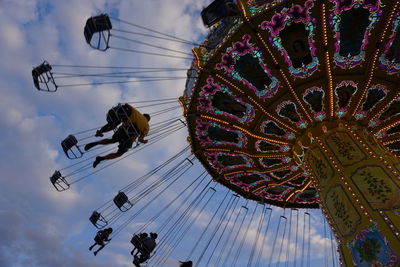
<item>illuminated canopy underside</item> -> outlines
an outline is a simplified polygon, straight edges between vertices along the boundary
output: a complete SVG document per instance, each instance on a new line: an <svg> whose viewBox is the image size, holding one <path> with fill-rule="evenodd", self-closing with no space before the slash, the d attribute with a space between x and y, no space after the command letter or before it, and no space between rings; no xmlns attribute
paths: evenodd
<svg viewBox="0 0 400 267"><path fill-rule="evenodd" d="M242 18L226 19L212 29L209 35L200 47L193 49L195 56L192 68L188 72L188 78L184 95L182 99L189 127L192 150L216 181L247 198L284 207L318 208L319 197L307 172L294 159L292 148L300 137L307 133L307 129L325 120L341 120L355 121L365 127L396 155L400 149L400 94L398 88L400 68L400 15L397 2L372 0L355 1L293 1L241 0L239 5L243 14Z"/></svg>

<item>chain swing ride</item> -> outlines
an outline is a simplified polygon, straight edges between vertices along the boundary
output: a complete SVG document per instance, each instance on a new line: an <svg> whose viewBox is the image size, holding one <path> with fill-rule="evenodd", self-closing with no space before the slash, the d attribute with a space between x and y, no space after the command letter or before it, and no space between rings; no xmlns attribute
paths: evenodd
<svg viewBox="0 0 400 267"><path fill-rule="evenodd" d="M399 91L400 55L400 16L399 1L369 0L285 0L216 0L202 11L203 23L211 29L204 41L198 44L103 14L88 19L84 32L86 41L92 48L104 51L109 49L192 61L189 68L143 68L52 65L45 61L31 72L37 90L54 92L61 87L186 79L184 94L179 99L184 115L152 126L150 143L134 149L132 154L183 128L189 129L189 146L165 165L161 165L118 192L110 207L107 203L93 213L90 220L97 227L101 228L118 221L141 200L158 190L166 190L195 165L201 163L207 173L201 174L167 206L182 198L192 203L185 208L179 206L175 212L180 217L169 227L172 217L162 223L158 252L148 261L149 265L162 266L190 230L190 226L209 203L209 199L220 196L217 186L230 189L219 203L207 226L186 259L197 265L236 266L255 266L294 262L298 259L310 266L310 241L311 209L320 209L332 230L329 248L325 247L325 264L352 266L397 266L400 261L400 203L398 197L400 190L400 95ZM68 176L56 171L50 180L60 192L86 176L69 181L70 176L93 169L79 162ZM170 49L142 41L145 37L180 43L194 47L191 53ZM63 141L63 148L68 158L82 158L78 137L72 135ZM159 49L164 49L165 53L142 51L115 45L114 40L136 43ZM180 162L166 172L161 180L150 181L149 177L179 158ZM273 237L267 233L273 209L281 211ZM174 111L176 99L151 100L157 105L162 103L169 106L155 114ZM74 77L92 77L93 83L60 83ZM144 33L114 28L114 22L149 31ZM136 212L120 225L115 235L137 217ZM56 72L56 68L79 68L79 75L69 72ZM247 242L252 231L257 233L250 248ZM247 250L246 263L239 262L245 246ZM288 253L291 241L295 244L294 253ZM266 262L261 259L267 250L270 254ZM172 75L187 70L186 77ZM159 76L150 76L143 73L165 73ZM131 39L134 34L141 35L141 40ZM132 194L139 185L145 189ZM336 261L336 248L341 260ZM240 206L241 196L246 202ZM156 218L168 209L162 209ZM89 71L110 70L98 73ZM250 208L249 199L255 205Z"/></svg>

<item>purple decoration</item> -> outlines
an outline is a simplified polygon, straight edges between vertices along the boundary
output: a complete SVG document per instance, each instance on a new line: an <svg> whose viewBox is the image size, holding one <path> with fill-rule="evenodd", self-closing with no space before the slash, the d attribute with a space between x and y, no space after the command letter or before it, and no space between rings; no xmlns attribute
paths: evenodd
<svg viewBox="0 0 400 267"><path fill-rule="evenodd" d="M339 99L339 95L338 92L339 88L343 87L347 87L350 86L354 88L355 89L353 93L349 97L349 101L346 106L347 107L341 107L337 104L339 104L339 101L336 101L336 106L337 108L335 112L337 116L338 117L340 118L346 115L348 111L347 106L350 104L352 96L358 91L358 86L354 81L348 80L346 80L341 82L336 86L334 91L337 98Z"/></svg>
<svg viewBox="0 0 400 267"><path fill-rule="evenodd" d="M212 78L208 78L207 80L207 84L202 88L204 92L204 93L209 94L213 94L218 90L221 88L216 84L214 84L214 80Z"/></svg>
<svg viewBox="0 0 400 267"><path fill-rule="evenodd" d="M213 168L219 173L232 170L237 168L241 168L245 167L249 168L254 166L254 161L249 157L243 154L237 153L222 152L218 151L219 152L205 152L204 154L207 159L208 162L211 166ZM225 156L226 157L231 157L231 159L237 158L239 161L243 161L245 163L239 164L222 164L224 163L220 159Z"/></svg>
<svg viewBox="0 0 400 267"><path fill-rule="evenodd" d="M231 47L227 49L227 53L222 55L220 63L216 64L216 69L223 70L232 79L240 81L253 91L254 91L256 95L262 98L269 98L275 95L279 87L279 82L276 77L272 76L271 72L264 63L262 57L261 50L254 45L250 43L251 36L247 34L242 36L242 41L234 42ZM270 84L263 89L258 88L244 77L235 69L236 64L240 58L248 54L252 56L259 64L260 72L265 72L262 74L270 79Z"/></svg>
<svg viewBox="0 0 400 267"><path fill-rule="evenodd" d="M291 7L288 13L295 22L302 21L303 23L307 23L308 21L309 16L308 15L308 9L312 8L314 4L313 5L313 1L306 1L305 4L305 6L303 7L299 5L295 5Z"/></svg>
<svg viewBox="0 0 400 267"><path fill-rule="evenodd" d="M197 119L196 122L196 131L197 139L198 139L201 146L210 145L232 145L238 147L243 147L247 144L247 139L244 133L238 130L235 130L221 125L215 122L203 120L201 119ZM238 142L232 142L221 140L216 140L212 139L208 131L210 127L213 127L218 128L224 131L232 133L237 135L237 138Z"/></svg>
<svg viewBox="0 0 400 267"><path fill-rule="evenodd" d="M281 14L280 13L276 13L272 18L270 22L265 21L261 23L261 28L265 30L268 28L273 36L278 36L280 31L284 29L285 27L285 22L284 24L285 19L289 16L285 13Z"/></svg>
<svg viewBox="0 0 400 267"><path fill-rule="evenodd" d="M285 101L281 103L276 107L276 111L279 116L288 120L295 123L298 128L303 129L307 127L307 123L298 112L297 109L296 105L294 102L290 101ZM286 106L290 106L293 105L294 110L287 109L286 112L288 114L281 114L281 110L283 112L285 112L285 108ZM296 115L298 116L298 120L296 120ZM291 117L289 116L290 114L291 116Z"/></svg>
<svg viewBox="0 0 400 267"><path fill-rule="evenodd" d="M273 158L270 160L274 160L277 161L272 163L272 164L268 165L262 160L264 159L271 159L269 158L259 158L258 160L261 165L265 168L269 168L283 163L286 163L287 157L284 157L280 158Z"/></svg>
<svg viewBox="0 0 400 267"><path fill-rule="evenodd" d="M287 186L281 185L277 185L279 186L273 186L257 192L255 194L266 198L267 199L274 200L283 201L288 193L292 190L292 188ZM283 191L281 193L277 194L273 194L266 192L269 190L276 187L276 188L280 188L279 191Z"/></svg>
<svg viewBox="0 0 400 267"><path fill-rule="evenodd" d="M360 120L366 117L367 116L367 112L363 110L359 110L361 111L358 111L355 115L356 120Z"/></svg>
<svg viewBox="0 0 400 267"><path fill-rule="evenodd" d="M334 3L335 7L332 11L333 11L329 18L330 23L335 34L335 41L334 45L335 49L334 60L335 64L339 66L344 69L348 68L352 68L362 63L365 59L365 50L368 43L368 38L372 29L375 25L379 18L382 12L380 9L380 0L363 0L360 4L360 1L346 0L330 0ZM369 20L370 22L366 29L364 33L359 55L353 55L343 56L339 54L340 46L340 38L341 40L340 31L341 15L344 11L348 11L354 7L360 5L362 6L357 8L367 8L370 13Z"/></svg>
<svg viewBox="0 0 400 267"><path fill-rule="evenodd" d="M375 119L370 120L368 124L368 127L376 127L376 126L380 125L381 121L379 118L373 118Z"/></svg>
<svg viewBox="0 0 400 267"><path fill-rule="evenodd" d="M379 139L386 137L387 136L387 132L385 131L380 131L375 134L377 137L377 138L381 138Z"/></svg>
<svg viewBox="0 0 400 267"><path fill-rule="evenodd" d="M248 192L249 191L257 187L260 183L271 181L271 178L267 175L262 173L256 172L245 172L247 173L232 174L234 175L225 176L225 179L231 183L235 185ZM260 180L250 183L244 183L243 180L245 180L246 175L247 176L251 176L252 175L256 175L260 176ZM242 179L240 178L245 178L243 179Z"/></svg>
<svg viewBox="0 0 400 267"><path fill-rule="evenodd" d="M400 72L400 55L398 55L398 45L399 39L397 39L397 43L395 42L396 38L399 38L398 34L400 22L400 11L399 11L394 15L395 19L393 20L392 27L392 32L387 43L386 43L384 51L379 60L380 60L380 68L387 72L389 75L396 74ZM391 51L390 50L393 45L395 50L394 55L397 57L390 60L390 57L388 57L388 55Z"/></svg>
<svg viewBox="0 0 400 267"><path fill-rule="evenodd" d="M336 3L335 9L336 11L336 13L340 13L344 10L346 9L350 9L354 4L354 0L333 0L331 1Z"/></svg>
<svg viewBox="0 0 400 267"><path fill-rule="evenodd" d="M297 194L292 198L291 197L290 202L301 204L307 204L318 203L320 202L319 197L316 193L315 197L307 198L302 198L301 194L302 195L305 191L304 191Z"/></svg>
<svg viewBox="0 0 400 267"><path fill-rule="evenodd" d="M238 121L242 123L247 123L253 120L255 115L254 108L250 104L246 103L240 98L235 97L231 91L223 84L219 84L215 82L213 78L209 77L207 80L207 84L204 85L199 93L199 99L198 97L199 104L197 107L198 110L204 110L214 115L223 115ZM238 116L221 110L215 107L213 107L212 102L213 96L218 92L222 92L232 97L232 98L238 105L242 105L246 109L243 116Z"/></svg>
<svg viewBox="0 0 400 267"><path fill-rule="evenodd" d="M271 21L264 21L260 24L261 28L270 32L269 42L281 52L289 68L289 72L294 76L304 78L311 75L313 73L318 69L319 62L316 53L316 49L313 38L315 34L316 20L310 16L310 10L314 5L312 0L305 1L304 7L300 5L292 5L291 9L285 8L279 13L276 13L271 19ZM304 66L304 62L302 67L294 67L292 60L289 56L288 51L283 47L280 35L281 31L286 27L291 25L294 23L303 23L305 28L308 32L308 43L310 51L311 62Z"/></svg>
<svg viewBox="0 0 400 267"><path fill-rule="evenodd" d="M319 121L322 121L326 116L325 112L323 111L324 109L324 100L325 94L324 90L320 87L318 87L314 86L305 90L305 91L303 94L303 99L309 106L313 112L314 118ZM321 107L322 110L315 110L315 106L314 108L309 101L307 101L307 96L316 92L321 92L322 94L320 101Z"/></svg>
<svg viewBox="0 0 400 267"><path fill-rule="evenodd" d="M370 266L398 266L398 260L400 256L397 252L398 252L398 248L396 247L391 248L388 242L379 230L376 222L372 222L374 223L368 227L363 229L354 237L353 241L346 244L351 250L351 255L355 266L365 267Z"/></svg>

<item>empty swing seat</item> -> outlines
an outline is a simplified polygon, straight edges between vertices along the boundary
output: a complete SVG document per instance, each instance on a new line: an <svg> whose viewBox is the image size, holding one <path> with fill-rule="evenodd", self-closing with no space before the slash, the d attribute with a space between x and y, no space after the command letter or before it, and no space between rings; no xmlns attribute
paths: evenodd
<svg viewBox="0 0 400 267"><path fill-rule="evenodd" d="M203 22L206 27L210 27L219 21L225 18L235 16L239 16L240 12L236 4L231 0L215 0L215 1L201 11L201 15Z"/></svg>
<svg viewBox="0 0 400 267"><path fill-rule="evenodd" d="M89 218L90 221L96 228L101 229L108 225L108 223L104 217L98 212L97 211L93 211L92 215Z"/></svg>
<svg viewBox="0 0 400 267"><path fill-rule="evenodd" d="M34 84L35 87L40 91L54 92L57 91L58 86L55 82L53 75L51 71L52 69L51 65L50 65L45 60L42 64L36 67L32 70L32 76Z"/></svg>
<svg viewBox="0 0 400 267"><path fill-rule="evenodd" d="M110 30L112 29L112 25L109 16L106 14L101 14L101 15L89 18L86 23L84 30L84 35L87 43L92 47L99 50L104 51L109 48ZM93 35L97 35L97 40L93 40Z"/></svg>
<svg viewBox="0 0 400 267"><path fill-rule="evenodd" d="M114 198L113 201L118 208L123 212L127 211L128 210L133 206L131 202L129 200L126 194L125 193L120 191Z"/></svg>
<svg viewBox="0 0 400 267"><path fill-rule="evenodd" d="M76 159L82 157L83 153L77 145L78 142L75 136L71 135L68 135L61 143L62 148L64 152L69 159Z"/></svg>
<svg viewBox="0 0 400 267"><path fill-rule="evenodd" d="M70 186L66 179L61 175L60 171L55 171L53 175L50 178L50 180L53 185L56 189L56 190L60 192L69 189Z"/></svg>

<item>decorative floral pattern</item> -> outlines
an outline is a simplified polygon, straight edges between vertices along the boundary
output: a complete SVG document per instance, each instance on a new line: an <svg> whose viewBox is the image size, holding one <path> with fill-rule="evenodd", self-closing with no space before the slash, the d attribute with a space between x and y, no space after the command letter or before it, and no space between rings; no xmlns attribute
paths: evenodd
<svg viewBox="0 0 400 267"><path fill-rule="evenodd" d="M253 120L255 113L254 108L249 104L244 102L241 98L235 97L231 91L223 84L219 84L214 82L213 78L207 78L207 84L203 86L199 94L199 104L197 108L199 110L205 110L215 115L224 115L230 118L238 121L242 123L247 123ZM233 104L241 105L245 107L243 111L243 116L236 115L222 110L216 107L214 107L212 101L215 96L217 92L221 92L231 97L234 100L226 105Z"/></svg>
<svg viewBox="0 0 400 267"><path fill-rule="evenodd" d="M298 112L297 108L295 103L291 101L285 101L283 102L277 106L276 111L278 115L294 123L295 123L298 128L303 129L307 127L307 123Z"/></svg>
<svg viewBox="0 0 400 267"><path fill-rule="evenodd" d="M392 32L386 45L385 44L385 49L383 53L379 59L381 69L385 70L389 74L395 74L400 72L400 55L398 50L399 42L400 35L398 33L400 29L399 27L400 21L400 11L396 13L395 18L392 24Z"/></svg>
<svg viewBox="0 0 400 267"><path fill-rule="evenodd" d="M367 97L363 105L361 110L356 113L356 119L361 119L365 117L366 117L368 111L372 109L374 107L380 102L387 96L388 91L386 86L379 84L377 84L372 86L368 89L367 96ZM375 122L379 122L381 120L377 119L379 120L375 120Z"/></svg>
<svg viewBox="0 0 400 267"><path fill-rule="evenodd" d="M357 211L349 197L345 192L342 186L336 185L329 188L325 200L327 210L331 217L334 221L337 229L342 236L346 237L352 235L356 230L357 225L360 223L361 219L360 215Z"/></svg>
<svg viewBox="0 0 400 267"><path fill-rule="evenodd" d="M196 133L199 142L201 146L210 145L232 145L238 147L244 147L247 143L247 139L244 133L238 130L231 129L223 126L215 122L198 119L196 121Z"/></svg>
<svg viewBox="0 0 400 267"><path fill-rule="evenodd" d="M262 123L260 127L260 131L267 135L272 135L280 137L284 137L287 140L291 140L295 138L295 134L291 132L288 132L279 127L278 124L271 120L267 120Z"/></svg>
<svg viewBox="0 0 400 267"><path fill-rule="evenodd" d="M379 117L380 120L383 121L387 120L394 116L398 114L400 114L400 97L392 100L385 110L383 111Z"/></svg>
<svg viewBox="0 0 400 267"><path fill-rule="evenodd" d="M257 153L258 152L275 152L280 151L287 150L286 151L290 148L286 148L286 146L282 146L261 140L257 140L255 145Z"/></svg>
<svg viewBox="0 0 400 267"><path fill-rule="evenodd" d="M200 46L201 56L198 60L202 62L207 62L214 54L223 43L233 35L242 23L242 20L239 18L227 18L222 20L211 27L210 32Z"/></svg>
<svg viewBox="0 0 400 267"><path fill-rule="evenodd" d="M334 171L328 161L326 157L320 148L316 147L307 153L307 161L314 172L315 177L318 181L321 187L324 187L327 182L334 177Z"/></svg>
<svg viewBox="0 0 400 267"><path fill-rule="evenodd" d="M358 146L348 133L344 132L336 132L330 134L326 139L326 144L342 166L350 166L363 160L367 158L367 157L364 153Z"/></svg>
<svg viewBox="0 0 400 267"><path fill-rule="evenodd" d="M399 197L400 193L400 189L398 185L392 181L398 177L393 177L384 169L380 166L367 165L359 168L351 174L351 179L354 183L362 196L371 207L374 210L392 210L400 208L400 201Z"/></svg>
<svg viewBox="0 0 400 267"><path fill-rule="evenodd" d="M267 199L281 201L283 201L288 194L293 188L288 186L283 185L280 185L276 186L271 186L255 193Z"/></svg>
<svg viewBox="0 0 400 267"><path fill-rule="evenodd" d="M248 172L244 173L236 174L228 176L224 178L242 189L246 191L248 191L255 188L256 187L261 183L270 181L272 179L267 175L262 173L256 172Z"/></svg>
<svg viewBox="0 0 400 267"><path fill-rule="evenodd" d="M306 90L303 94L303 99L309 106L313 112L314 117L317 121L321 121L326 118L326 113L322 110L324 110L324 100L325 94L324 90L320 87L311 87Z"/></svg>
<svg viewBox="0 0 400 267"><path fill-rule="evenodd" d="M389 246L387 241L382 235L379 230L376 223L375 223L369 227L362 230L356 235L353 241L347 244L351 250L353 261L356 266L364 267L375 266L395 266L395 264L399 258L399 255L392 250Z"/></svg>
<svg viewBox="0 0 400 267"><path fill-rule="evenodd" d="M268 9L271 5L275 4L279 4L287 0L247 0L247 4L249 8L249 11L254 15L261 12L262 11Z"/></svg>
<svg viewBox="0 0 400 267"><path fill-rule="evenodd" d="M355 95L358 90L358 88L357 84L353 81L349 80L345 80L345 81L340 82L336 87L334 91L337 99L336 104L336 116L340 118L346 115L348 111L348 106L350 105L353 95Z"/></svg>
<svg viewBox="0 0 400 267"><path fill-rule="evenodd" d="M304 7L299 5L294 5L290 8L283 8L280 13L276 13L272 18L271 21L263 21L261 24L261 28L270 32L270 36L269 40L272 45L279 50L284 57L286 63L287 63L289 72L294 76L304 78L309 76L317 70L319 63L319 61L316 55L316 49L313 38L314 38L316 31L316 20L310 16L310 10L314 5L312 0L305 1ZM309 63L300 67L295 67L293 62L294 58L290 58L288 50L284 48L282 37L280 34L286 27L292 26L298 23L303 24L305 29L308 33L308 44L302 44L303 47L309 46L311 59ZM292 45L294 46L296 41Z"/></svg>
<svg viewBox="0 0 400 267"><path fill-rule="evenodd" d="M227 75L233 79L240 81L254 92L258 96L262 98L270 98L274 96L278 90L279 84L278 79L271 74L271 72L264 63L264 62L260 49L250 42L251 37L246 33L242 38L242 42L237 42L233 43L232 47L229 47L226 52L221 58L221 62L216 65L216 68L224 70ZM238 67L240 62L240 68Z"/></svg>
<svg viewBox="0 0 400 267"><path fill-rule="evenodd" d="M306 204L315 203L319 203L319 196L316 190L311 188L301 192L297 193L290 201L296 203Z"/></svg>
<svg viewBox="0 0 400 267"><path fill-rule="evenodd" d="M312 197L314 187L312 183L302 192L295 191L310 183L310 178L302 172L305 167L312 169L312 174L325 198L332 185L332 179L338 179L334 165L340 165L343 170L349 166L360 167L363 160L370 159L367 152L354 136L340 125L338 131L329 128L338 118L352 125L360 125L367 132L381 138L378 145L400 155L400 142L395 135L400 134L400 126L393 121L400 113L400 103L395 86L396 80L392 74L400 73L400 49L393 49L400 46L400 11L391 12L392 3L382 4L383 0L330 0L325 3L326 24L321 20L322 4L315 0L294 1L278 0L240 0L240 8L245 16L225 18L210 28L210 33L199 47L194 48L195 59L189 71L182 103L187 104L185 112L190 128L190 140L193 150L203 154L199 157L212 176L219 177L225 173L223 184L251 199L262 200L263 196L273 204L289 207L304 207L317 208L318 193ZM358 174L364 190L376 203L398 206L392 196L394 191L386 181L382 185L378 175L371 175L366 172ZM352 196L346 192L335 191L338 197L335 205L345 207L353 226L357 224L358 206L354 213L346 198ZM375 57L371 41L380 39L385 28L379 57ZM334 159L333 164L324 151L314 151L320 140ZM271 179L283 186L266 186L265 179ZM328 89L325 85L333 86L333 99L328 99ZM324 31L329 45L316 48L317 42L325 42ZM297 99L287 92L290 85L296 91ZM328 103L333 105L334 118L328 114ZM351 35L353 27L360 30L353 35L357 42L351 42ZM375 29L382 17L391 18L391 21L379 23L379 29ZM320 66L320 62L324 61L326 52L330 54L329 61ZM372 65L385 71L368 71ZM269 171L264 178L260 178L263 171ZM330 121L321 128L313 128L322 126L322 121ZM344 231L353 231L344 224ZM305 117L304 107L311 117ZM332 26L333 32L323 28ZM374 144L367 143L375 152ZM259 30L252 32L252 25ZM329 137L335 131L340 134ZM350 24L353 15L358 15ZM237 147L244 153L236 152ZM347 179L349 173L343 172ZM368 200L362 200L366 206ZM362 64L362 69L355 68ZM343 136L342 131L350 136ZM362 95L363 99L355 98ZM332 77L330 81L324 79Z"/></svg>
<svg viewBox="0 0 400 267"><path fill-rule="evenodd" d="M282 158L260 158L259 161L262 166L266 168L269 168L282 163L286 163L285 161L286 157Z"/></svg>
<svg viewBox="0 0 400 267"><path fill-rule="evenodd" d="M208 161L210 165L220 173L231 170L239 168L245 167L249 168L254 166L254 164L253 160L249 157L243 154L236 153L220 152L205 152L204 154Z"/></svg>
<svg viewBox="0 0 400 267"><path fill-rule="evenodd" d="M365 52L368 41L368 37L379 18L381 14L380 4L380 0L353 0L349 1L335 0L331 0L335 5L329 20L335 35L335 41L334 45L335 47L334 62L342 68L352 68L362 63L365 59ZM343 51L345 46L344 42L350 42L353 47L359 40L355 40L358 36L353 33L362 33L360 28L357 28L359 25L362 29L365 25L365 32L361 37L359 49L352 47L351 48L348 53ZM367 24L363 25L364 22L365 12L369 12ZM347 29L347 34L345 37L340 35ZM352 49L359 50L359 53L356 54ZM354 39L346 38L349 40L344 40L347 36L347 35ZM354 17L359 15L359 17L355 22ZM342 24L346 22L348 24Z"/></svg>

